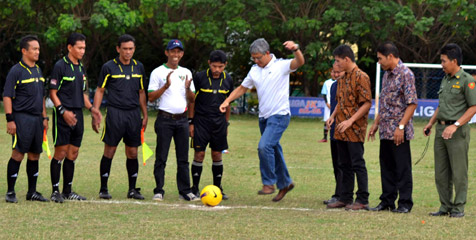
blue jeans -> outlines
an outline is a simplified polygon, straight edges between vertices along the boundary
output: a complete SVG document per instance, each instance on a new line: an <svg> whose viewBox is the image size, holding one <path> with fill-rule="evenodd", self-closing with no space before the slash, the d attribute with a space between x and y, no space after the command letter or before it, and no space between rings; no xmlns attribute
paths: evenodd
<svg viewBox="0 0 476 240"><path fill-rule="evenodd" d="M277 184L278 189L283 189L292 183L284 158L282 148L279 142L290 121L290 115L273 115L267 119L259 118L259 125L261 134L261 138L258 147L258 153L260 161L260 167L262 182L265 185L272 185Z"/></svg>

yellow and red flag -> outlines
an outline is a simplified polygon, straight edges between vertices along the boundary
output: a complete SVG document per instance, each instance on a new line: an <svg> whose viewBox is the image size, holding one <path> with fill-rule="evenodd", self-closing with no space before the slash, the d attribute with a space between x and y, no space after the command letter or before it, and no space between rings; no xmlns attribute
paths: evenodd
<svg viewBox="0 0 476 240"><path fill-rule="evenodd" d="M42 147L45 152L46 150L47 155L49 159L52 159L51 152L49 146L47 136L47 132L45 128L43 136L43 140Z"/></svg>
<svg viewBox="0 0 476 240"><path fill-rule="evenodd" d="M143 163L144 167L146 164L147 159L149 159L153 154L153 152L147 144L145 143L144 138L144 128L142 128L141 131L141 141L142 147Z"/></svg>

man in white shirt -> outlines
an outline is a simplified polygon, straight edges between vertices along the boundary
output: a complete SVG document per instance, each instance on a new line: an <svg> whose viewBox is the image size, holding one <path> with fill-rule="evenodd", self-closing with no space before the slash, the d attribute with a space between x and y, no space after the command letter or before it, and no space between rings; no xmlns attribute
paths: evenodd
<svg viewBox="0 0 476 240"><path fill-rule="evenodd" d="M294 52L295 59L277 59L274 55L270 53L269 46L265 39L261 38L254 41L250 47L251 60L255 62L247 76L239 87L235 89L225 101L220 105L220 111L224 113L231 102L241 96L254 86L257 91L259 103L259 124L261 135L262 135L258 146L258 153L260 161L260 168L263 188L257 193L261 195L272 194L275 190L275 183L280 191L272 200L276 202L279 201L285 196L287 192L293 189L294 185L288 172L284 158L282 148L279 142L290 121L289 90L289 74L294 71L305 63L304 57L297 44L292 41L287 41L282 44L286 49Z"/></svg>
<svg viewBox="0 0 476 240"><path fill-rule="evenodd" d="M158 113L155 125L155 131L157 135L156 158L154 169L154 173L156 184L154 192L153 200L162 201L164 194L163 186L164 186L165 167L172 138L174 139L177 163L177 185L180 196L180 198L189 201L196 201L200 199L192 193L190 185L189 164L188 160L189 146L188 142L189 134L189 123L187 117L187 113L188 105L194 101L194 87L191 83L192 79L192 75L189 70L178 65L184 54L183 46L180 40L174 39L168 43L165 53L168 59L166 63L156 68L151 74L148 92L149 101L153 102L160 98L158 106Z"/></svg>

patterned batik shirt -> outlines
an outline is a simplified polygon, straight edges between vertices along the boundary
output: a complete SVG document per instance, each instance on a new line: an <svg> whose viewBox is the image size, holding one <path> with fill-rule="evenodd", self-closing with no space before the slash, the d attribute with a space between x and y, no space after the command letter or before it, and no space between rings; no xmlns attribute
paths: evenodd
<svg viewBox="0 0 476 240"><path fill-rule="evenodd" d="M417 104L417 95L415 85L415 78L413 72L399 60L398 64L393 70L385 72L382 82L382 88L379 100L379 113L380 117L379 128L380 139L393 140L395 131L403 117L407 107L410 104ZM414 136L414 131L411 117L404 129L405 133L405 140L411 140Z"/></svg>
<svg viewBox="0 0 476 240"><path fill-rule="evenodd" d="M365 102L371 102L371 92L370 81L368 75L356 66L351 72L345 74L343 78L338 81L337 94L337 101L335 121L336 127L342 122L351 118ZM367 126L368 111L364 116L356 120L343 134L335 130L334 137L337 140L353 142L364 142Z"/></svg>

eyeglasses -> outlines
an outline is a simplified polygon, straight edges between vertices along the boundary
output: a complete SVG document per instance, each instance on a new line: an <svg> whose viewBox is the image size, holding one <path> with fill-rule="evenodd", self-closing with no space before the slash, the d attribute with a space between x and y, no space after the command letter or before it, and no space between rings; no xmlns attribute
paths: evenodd
<svg viewBox="0 0 476 240"><path fill-rule="evenodd" d="M259 61L266 55L263 55L259 57L254 58L256 57L250 57L250 60L253 61Z"/></svg>

